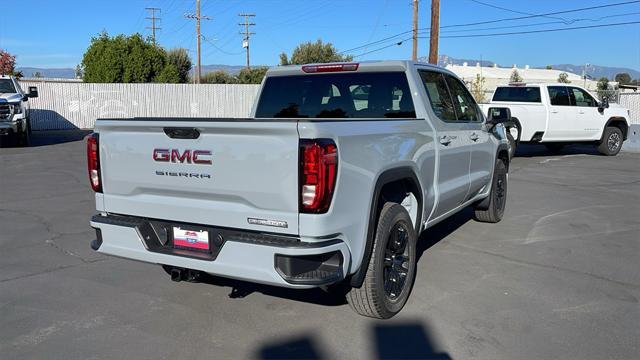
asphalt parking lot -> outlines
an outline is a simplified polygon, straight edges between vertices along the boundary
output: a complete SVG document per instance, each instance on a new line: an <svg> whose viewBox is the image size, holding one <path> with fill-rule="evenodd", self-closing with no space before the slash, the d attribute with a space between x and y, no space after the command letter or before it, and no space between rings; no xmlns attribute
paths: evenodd
<svg viewBox="0 0 640 360"><path fill-rule="evenodd" d="M640 349L640 153L623 152L616 157L599 156L591 147L573 146L554 156L541 147L521 147L510 170L507 211L501 224L474 223L468 210L422 234L417 279L407 306L397 317L387 321L377 321L357 316L342 299L333 298L320 291L291 291L210 277L203 283L172 282L159 266L99 255L88 247L95 234L87 223L94 210L93 195L88 184L82 133L36 133L33 148L0 148L0 359L132 359L325 358L380 358L493 359L637 359Z"/></svg>

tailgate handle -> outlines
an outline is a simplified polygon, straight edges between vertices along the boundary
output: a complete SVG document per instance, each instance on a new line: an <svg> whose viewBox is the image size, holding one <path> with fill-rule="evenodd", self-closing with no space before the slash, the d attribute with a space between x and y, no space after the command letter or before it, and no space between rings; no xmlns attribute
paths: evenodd
<svg viewBox="0 0 640 360"><path fill-rule="evenodd" d="M196 139L200 137L200 133L197 128L177 127L165 127L163 129L166 135L171 138L178 139Z"/></svg>

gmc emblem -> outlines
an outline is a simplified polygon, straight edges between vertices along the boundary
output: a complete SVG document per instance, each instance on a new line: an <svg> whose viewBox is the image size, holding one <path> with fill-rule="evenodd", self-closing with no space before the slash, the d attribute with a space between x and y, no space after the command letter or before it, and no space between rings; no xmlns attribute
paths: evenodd
<svg viewBox="0 0 640 360"><path fill-rule="evenodd" d="M212 152L208 150L185 150L181 153L179 149L153 149L153 160L159 162L165 162L194 164L211 165L213 161L209 158L202 158L204 157L211 156Z"/></svg>

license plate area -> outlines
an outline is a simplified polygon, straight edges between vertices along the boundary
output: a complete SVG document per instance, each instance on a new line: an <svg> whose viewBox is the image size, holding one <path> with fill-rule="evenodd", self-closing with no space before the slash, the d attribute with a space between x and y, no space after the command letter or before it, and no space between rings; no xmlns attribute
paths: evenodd
<svg viewBox="0 0 640 360"><path fill-rule="evenodd" d="M210 249L209 231L201 229L191 228L186 228L183 226L172 226L172 241L174 249L178 249L209 253Z"/></svg>

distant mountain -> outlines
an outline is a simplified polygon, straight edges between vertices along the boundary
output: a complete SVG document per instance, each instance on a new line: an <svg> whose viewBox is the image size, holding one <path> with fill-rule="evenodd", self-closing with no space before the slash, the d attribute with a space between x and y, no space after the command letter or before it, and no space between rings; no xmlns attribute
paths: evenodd
<svg viewBox="0 0 640 360"><path fill-rule="evenodd" d="M594 79L598 79L602 77L606 77L612 81L618 73L628 73L632 79L640 79L640 71L635 70L627 68L610 67L595 65L590 65L586 73ZM553 69L580 74L582 73L583 65L561 64L553 65L552 66Z"/></svg>
<svg viewBox="0 0 640 360"><path fill-rule="evenodd" d="M16 70L21 72L26 77L33 77L36 72L40 72L41 77L50 78L67 78L71 79L75 78L75 70L72 68L46 68L24 67L17 67Z"/></svg>
<svg viewBox="0 0 640 360"><path fill-rule="evenodd" d="M18 67L17 70L22 72L25 77L32 77L36 72L40 72L42 77L57 78L75 78L75 70L71 68L46 68L24 67ZM603 76L613 80L616 74L625 72L630 74L632 79L640 79L640 71L628 68L610 67L595 65L591 65L587 73L595 79L597 79ZM484 66L493 66L494 62L489 60L467 59L454 58L447 55L441 55L439 58L439 65L444 66L449 64L460 65L466 63L470 66L474 66L479 62ZM220 70L228 72L233 75L237 74L245 66L239 65L210 64L202 66L202 74ZM552 65L553 69L560 70L577 74L582 74L582 65L562 64ZM505 65L498 65L501 67L511 67L512 63ZM531 66L535 68L545 68L545 66ZM421 61L427 61L427 58L420 58ZM519 64L521 68L525 64Z"/></svg>
<svg viewBox="0 0 640 360"><path fill-rule="evenodd" d="M632 79L640 79L640 71L627 68L611 67L595 65L590 65L587 74L596 79L602 77L606 77L613 81L617 73L628 73ZM493 66L495 62L486 60L468 59L460 59L451 57L447 55L441 55L439 58L439 66L445 66L450 64L455 65L462 65L466 62L470 66L475 66L479 61L482 66ZM582 74L583 65L561 64L554 65L551 65L553 69L569 72L577 74ZM501 67L512 67L514 64L508 64L506 65L498 65ZM546 66L531 66L534 68L546 68ZM519 67L524 67L525 64L519 64Z"/></svg>
<svg viewBox="0 0 640 360"><path fill-rule="evenodd" d="M75 69L71 68L47 68L25 67L19 67L15 69L22 72L25 77L33 77L36 72L40 72L41 77L50 78L58 78L71 79L75 78ZM203 75L207 73L220 70L225 71L233 75L237 74L237 73L246 66L240 65L233 65L213 64L211 65L202 65L202 73Z"/></svg>

